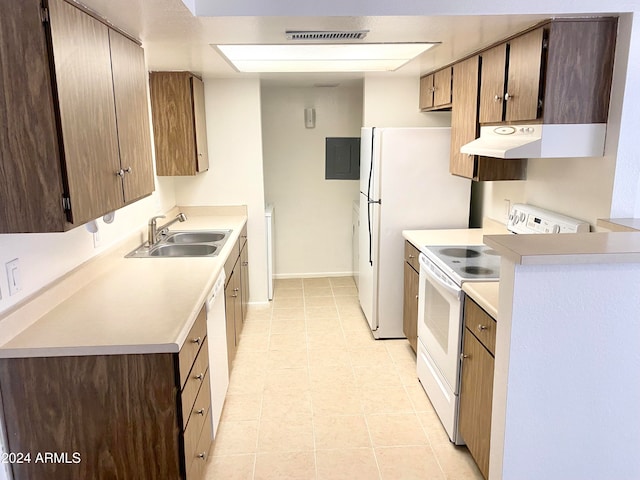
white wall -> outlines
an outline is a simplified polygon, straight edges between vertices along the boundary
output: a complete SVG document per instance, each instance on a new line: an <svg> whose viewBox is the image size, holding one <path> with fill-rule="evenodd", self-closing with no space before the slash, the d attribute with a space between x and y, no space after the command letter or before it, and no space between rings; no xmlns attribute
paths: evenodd
<svg viewBox="0 0 640 480"><path fill-rule="evenodd" d="M262 113L264 157L265 197L267 202L274 205L275 274L280 277L296 276L347 275L352 273L352 255L351 251L352 231L351 220L352 202L358 199L359 180L325 180L325 137L359 137L362 123L362 85L355 86L321 87L262 87ZM316 128L306 129L304 123L304 110L308 106L316 109Z"/></svg>
<svg viewBox="0 0 640 480"><path fill-rule="evenodd" d="M384 76L367 74L364 81L363 127L414 127L451 126L451 112L436 112L424 113L419 110L419 77L404 77Z"/></svg>
<svg viewBox="0 0 640 480"><path fill-rule="evenodd" d="M250 302L267 302L266 255L261 130L260 105L260 85L258 79L212 79L204 78L209 160L209 170L194 177L176 177L174 182L177 205L248 205L248 225L250 284Z"/></svg>

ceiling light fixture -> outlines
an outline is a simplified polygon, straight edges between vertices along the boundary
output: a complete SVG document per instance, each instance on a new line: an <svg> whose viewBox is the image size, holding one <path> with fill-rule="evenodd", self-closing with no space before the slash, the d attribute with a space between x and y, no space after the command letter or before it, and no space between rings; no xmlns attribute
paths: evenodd
<svg viewBox="0 0 640 480"><path fill-rule="evenodd" d="M397 43L333 44L298 44L276 45L213 45L238 71L255 73L278 72L351 72L392 71L396 70L437 44L438 43Z"/></svg>

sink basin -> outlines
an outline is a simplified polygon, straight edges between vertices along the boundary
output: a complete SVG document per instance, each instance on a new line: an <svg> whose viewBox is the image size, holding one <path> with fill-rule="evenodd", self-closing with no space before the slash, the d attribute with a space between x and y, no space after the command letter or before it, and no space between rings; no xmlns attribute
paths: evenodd
<svg viewBox="0 0 640 480"><path fill-rule="evenodd" d="M200 231L170 231L165 234L157 244L152 247L144 244L125 256L128 258L151 258L174 257L212 257L218 255L219 251L225 244L232 230L202 230Z"/></svg>
<svg viewBox="0 0 640 480"><path fill-rule="evenodd" d="M148 251L148 255L152 257L177 257L200 256L209 256L213 255L217 252L218 248L216 245L204 244L161 244L155 246Z"/></svg>
<svg viewBox="0 0 640 480"><path fill-rule="evenodd" d="M164 242L171 244L189 244L208 243L219 242L228 236L228 232L207 231L197 232L188 232L169 232Z"/></svg>

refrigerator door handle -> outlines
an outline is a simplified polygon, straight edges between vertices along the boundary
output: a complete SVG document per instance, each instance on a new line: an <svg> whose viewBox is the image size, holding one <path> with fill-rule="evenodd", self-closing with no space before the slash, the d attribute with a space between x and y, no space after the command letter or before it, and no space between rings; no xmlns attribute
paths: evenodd
<svg viewBox="0 0 640 480"><path fill-rule="evenodd" d="M372 236L371 208L371 203L378 203L371 200L371 190L373 177L374 161L375 128L375 126L372 130L371 140L370 167L368 182L367 201L368 205L367 206L368 228L369 238L369 264L373 267Z"/></svg>

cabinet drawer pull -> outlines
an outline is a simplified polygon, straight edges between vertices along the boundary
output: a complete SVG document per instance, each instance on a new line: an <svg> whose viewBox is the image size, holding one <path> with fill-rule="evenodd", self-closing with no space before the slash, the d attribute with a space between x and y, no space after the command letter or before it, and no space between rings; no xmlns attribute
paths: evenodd
<svg viewBox="0 0 640 480"><path fill-rule="evenodd" d="M494 98L494 102L500 102L502 99L503 98L499 95L495 95Z"/></svg>
<svg viewBox="0 0 640 480"><path fill-rule="evenodd" d="M133 167L129 166L125 169L124 168L124 172L127 173L131 174L132 172L132 168Z"/></svg>
<svg viewBox="0 0 640 480"><path fill-rule="evenodd" d="M247 261L243 261L245 262L242 262L242 266L248 266L248 262Z"/></svg>
<svg viewBox="0 0 640 480"><path fill-rule="evenodd" d="M505 101L507 101L513 98L513 95L508 94L510 93L505 93L504 98Z"/></svg>
<svg viewBox="0 0 640 480"><path fill-rule="evenodd" d="M414 255L410 254L409 254L408 258L410 259L414 259L416 257Z"/></svg>
<svg viewBox="0 0 640 480"><path fill-rule="evenodd" d="M487 326L480 324L477 327L478 331L480 331L487 330L488 328Z"/></svg>
<svg viewBox="0 0 640 480"><path fill-rule="evenodd" d="M233 288L235 289L232 291L237 292L239 291L239 288Z"/></svg>
<svg viewBox="0 0 640 480"><path fill-rule="evenodd" d="M236 294L231 295L232 298L237 298L238 296L237 292Z"/></svg>
<svg viewBox="0 0 640 480"><path fill-rule="evenodd" d="M460 359L461 361L467 358L469 358L469 355L467 355L463 353L460 354Z"/></svg>
<svg viewBox="0 0 640 480"><path fill-rule="evenodd" d="M203 461L206 457L206 452L202 452L197 455L197 458L203 459Z"/></svg>
<svg viewBox="0 0 640 480"><path fill-rule="evenodd" d="M195 412L195 413L199 415L203 416L205 412L205 409L203 408L200 409Z"/></svg>
<svg viewBox="0 0 640 480"><path fill-rule="evenodd" d="M204 373L199 373L199 374L194 376L194 379L197 380L202 381L204 377Z"/></svg>
<svg viewBox="0 0 640 480"><path fill-rule="evenodd" d="M198 337L191 340L191 342L195 344L200 345L202 340L201 337Z"/></svg>
<svg viewBox="0 0 640 480"><path fill-rule="evenodd" d="M122 169L121 169L117 171L116 170L115 175L120 177L122 177L120 178L124 177L125 173L126 172Z"/></svg>

